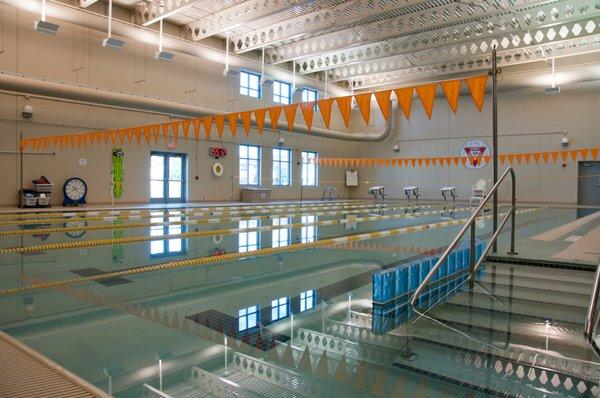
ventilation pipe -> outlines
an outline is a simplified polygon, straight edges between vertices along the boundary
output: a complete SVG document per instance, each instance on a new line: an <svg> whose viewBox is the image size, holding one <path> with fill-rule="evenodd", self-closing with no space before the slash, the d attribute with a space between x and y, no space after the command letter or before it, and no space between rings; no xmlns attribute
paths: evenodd
<svg viewBox="0 0 600 398"><path fill-rule="evenodd" d="M223 112L188 104L150 98L70 84L2 73L0 73L0 90L59 98L150 111L186 117L197 117L218 114ZM106 27L107 20L106 16L55 1L47 0L47 14L62 21L94 30L103 31ZM377 142L386 139L392 131L393 113L383 130L374 133L346 132L314 127L309 132L305 125L294 126L294 132L314 135L327 138L350 141ZM163 44L174 51L213 62L224 59L222 51L191 41L165 35ZM144 40L149 43L157 43L157 33L153 30L118 20L113 20L111 28L113 34L137 41ZM40 9L36 1L10 0L0 0L4 4L33 13ZM233 56L229 59L230 66L241 68L256 68L256 62L245 57ZM270 126L270 122L265 119L265 126ZM313 79L305 79L306 84L310 83ZM393 111L398 107L394 105ZM340 94L345 91L340 89Z"/></svg>

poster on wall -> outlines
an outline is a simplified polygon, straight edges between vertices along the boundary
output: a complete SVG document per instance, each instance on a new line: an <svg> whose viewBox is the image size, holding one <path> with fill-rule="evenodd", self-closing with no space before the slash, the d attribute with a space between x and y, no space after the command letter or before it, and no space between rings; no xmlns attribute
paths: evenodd
<svg viewBox="0 0 600 398"><path fill-rule="evenodd" d="M475 139L467 142L462 146L460 156L465 157L469 157L474 158L472 162L465 162L465 167L472 169L480 169L486 166L487 162L479 157L490 156L490 148L486 142L482 140Z"/></svg>

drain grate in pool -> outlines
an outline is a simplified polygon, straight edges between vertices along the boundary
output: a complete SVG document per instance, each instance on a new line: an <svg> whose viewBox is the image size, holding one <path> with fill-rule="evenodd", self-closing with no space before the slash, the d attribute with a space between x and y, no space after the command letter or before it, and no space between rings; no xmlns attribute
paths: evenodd
<svg viewBox="0 0 600 398"><path fill-rule="evenodd" d="M86 268L71 270L71 272L84 277L89 277L109 273L96 268L90 267ZM120 277L112 277L110 278L104 279L96 281L96 282L108 287L129 283L133 283L131 280Z"/></svg>

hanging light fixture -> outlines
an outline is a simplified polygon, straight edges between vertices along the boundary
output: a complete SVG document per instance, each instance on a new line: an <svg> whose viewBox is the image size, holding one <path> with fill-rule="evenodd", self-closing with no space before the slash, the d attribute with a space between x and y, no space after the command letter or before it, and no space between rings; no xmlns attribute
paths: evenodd
<svg viewBox="0 0 600 398"><path fill-rule="evenodd" d="M159 48L157 52L155 54L155 59L158 60L166 61L170 61L174 58L174 54L168 52L163 50L163 19L161 19L159 23L160 24L159 33Z"/></svg>
<svg viewBox="0 0 600 398"><path fill-rule="evenodd" d="M104 38L102 43L103 47L110 49L117 50L121 50L124 46L124 41L118 39L112 38L112 0L109 0L108 5L108 37Z"/></svg>
<svg viewBox="0 0 600 398"><path fill-rule="evenodd" d="M54 35L56 34L59 28L58 24L51 23L46 21L46 0L42 0L41 5L42 3L41 18L39 21L34 21L34 27L35 31L43 34Z"/></svg>
<svg viewBox="0 0 600 398"><path fill-rule="evenodd" d="M550 87L545 88L545 93L548 94L555 94L560 93L560 87L556 83L555 62L555 58L551 58L552 78L552 86Z"/></svg>

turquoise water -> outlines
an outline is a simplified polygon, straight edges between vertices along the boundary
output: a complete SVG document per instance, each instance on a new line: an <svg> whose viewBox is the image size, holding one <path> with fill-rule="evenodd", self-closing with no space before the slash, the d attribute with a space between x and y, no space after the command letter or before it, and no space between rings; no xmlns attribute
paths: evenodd
<svg viewBox="0 0 600 398"><path fill-rule="evenodd" d="M371 301L371 273L432 254L447 246L460 229L459 225L334 246L219 262L214 264L141 273L117 278L65 285L52 289L39 289L0 296L0 328L106 391L110 382L114 397L152 396L143 383L159 388L159 359L163 370L163 392L175 397L220 395L211 388L224 387L228 395L249 396L339 396L340 392L356 396L399 393L420 396L481 396L496 395L499 381L492 378L483 387L472 379L457 383L460 375L450 373L439 379L442 370L425 364L435 362L436 350L421 341L414 341L408 350L406 335L432 330L431 321L446 334L451 326L470 336L481 332L455 323L420 318L409 331L406 323L398 322L386 333L373 329L373 318L387 312L399 316L394 309L374 310ZM260 220L261 231L171 240L41 251L23 254L0 254L0 290L50 281L56 281L177 260L204 257L217 253L245 251L362 233L468 218L469 210L441 213L443 207L435 205L403 218L346 225L286 228L285 221ZM240 227L240 221L196 225L125 228L128 224L145 220L124 220L111 230L89 230L82 234L51 233L40 236L23 235L3 237L0 247L4 248L154 234L188 232ZM519 255L532 254L549 259L568 242L541 245L528 237L576 219L576 211L568 209L542 209L518 216ZM593 360L586 354L565 346L556 346L556 355L577 355L580 359ZM478 223L478 237L489 237L492 222L488 219ZM443 291L448 300L460 300L465 290L463 282L459 290ZM471 348L480 353L492 354L479 336ZM318 215L314 221L336 220L348 215ZM576 328L572 318L562 331L568 336ZM172 214L169 221L203 219ZM312 222L293 215L288 223ZM107 221L88 221L88 226L107 225ZM224 336L228 336L227 366L226 370ZM562 326L563 318L553 318L553 327ZM444 351L438 354L447 362L453 357ZM19 226L3 225L0 231L15 230ZM572 305L579 306L584 299L576 295ZM405 214L402 209L377 214ZM584 297L585 283L576 286ZM369 216L369 210L363 210L355 216ZM479 308L476 317L486 317ZM61 227L64 220L50 225Z"/></svg>

